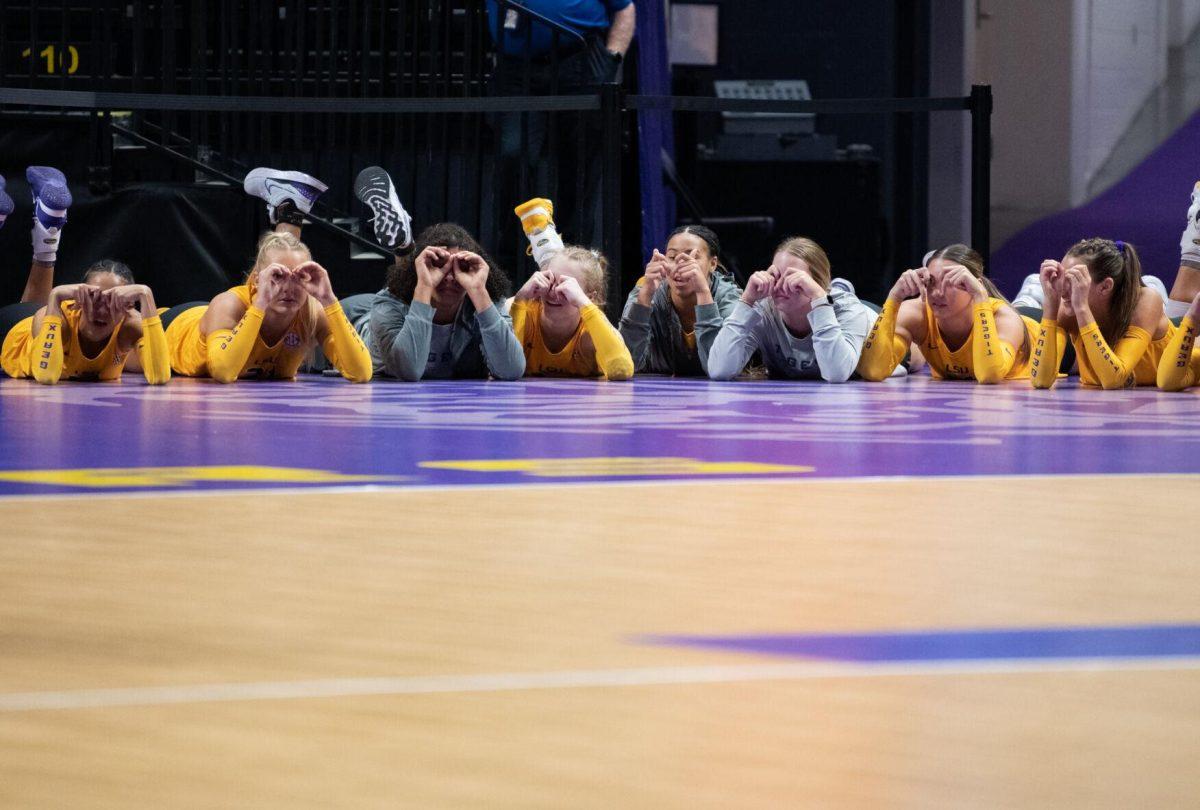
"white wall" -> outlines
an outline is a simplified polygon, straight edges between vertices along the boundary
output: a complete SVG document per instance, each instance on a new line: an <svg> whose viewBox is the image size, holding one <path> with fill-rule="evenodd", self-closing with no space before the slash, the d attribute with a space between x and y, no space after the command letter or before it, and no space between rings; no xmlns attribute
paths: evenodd
<svg viewBox="0 0 1200 810"><path fill-rule="evenodd" d="M1200 0L1170 0L1168 14L1168 30L1170 45L1175 46L1182 45L1192 34L1200 23Z"/></svg>
<svg viewBox="0 0 1200 810"><path fill-rule="evenodd" d="M993 123L993 206L1040 211L1060 209L1069 202L1070 168L1072 3L1078 1L1049 2L1044 0L986 0L981 7L987 16L978 27L975 73L977 83L992 83L995 100Z"/></svg>
<svg viewBox="0 0 1200 810"><path fill-rule="evenodd" d="M937 113L929 117L930 156L928 174L928 245L933 246L970 241L970 118L963 113ZM975 21L973 0L969 7L961 0L932 0L931 33L930 95L936 97L969 95L973 71L975 42Z"/></svg>
<svg viewBox="0 0 1200 810"><path fill-rule="evenodd" d="M1165 0L1075 0L1071 65L1071 140L1070 203L1075 206L1085 201L1088 186L1149 95L1166 78L1170 3Z"/></svg>
<svg viewBox="0 0 1200 810"><path fill-rule="evenodd" d="M993 225L999 241L1040 216L1085 202L1089 185L1147 99L1166 78L1168 48L1185 40L1200 23L1200 0L962 0L963 12L973 20L977 7L982 16L975 31L973 81L993 84L994 98ZM932 61L935 70L940 58L935 54Z"/></svg>

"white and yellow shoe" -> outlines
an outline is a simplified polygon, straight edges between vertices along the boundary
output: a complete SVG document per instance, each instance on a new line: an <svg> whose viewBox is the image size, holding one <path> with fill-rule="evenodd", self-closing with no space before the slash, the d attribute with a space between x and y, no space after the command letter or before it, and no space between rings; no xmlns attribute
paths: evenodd
<svg viewBox="0 0 1200 810"><path fill-rule="evenodd" d="M521 221L522 227L530 243L528 253L532 256L539 267L543 267L555 253L564 248L563 240L557 231L553 219L553 202L543 198L534 198L516 207L514 211Z"/></svg>

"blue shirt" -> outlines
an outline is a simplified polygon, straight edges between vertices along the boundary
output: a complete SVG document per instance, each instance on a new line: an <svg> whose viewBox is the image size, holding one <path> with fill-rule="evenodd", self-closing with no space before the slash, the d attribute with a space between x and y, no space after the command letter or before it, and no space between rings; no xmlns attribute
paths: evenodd
<svg viewBox="0 0 1200 810"><path fill-rule="evenodd" d="M514 0L521 5L582 35L607 29L611 23L612 15L632 5L632 0ZM510 28L503 32L503 52L509 55L520 56L525 53L527 21L530 44L530 55L535 57L547 55L553 47L553 33L550 28L536 19L531 18L527 20L520 20L515 30ZM504 21L497 0L487 0L489 27L494 41L499 44L501 40L501 26ZM568 44L568 35L560 34L560 46Z"/></svg>

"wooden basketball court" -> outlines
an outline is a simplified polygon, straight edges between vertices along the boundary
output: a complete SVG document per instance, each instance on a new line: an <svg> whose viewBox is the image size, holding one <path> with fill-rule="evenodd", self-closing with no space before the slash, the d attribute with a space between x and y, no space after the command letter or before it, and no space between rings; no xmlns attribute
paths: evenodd
<svg viewBox="0 0 1200 810"><path fill-rule="evenodd" d="M1069 389L1033 400L1025 387L978 388L920 382L874 386L721 385L657 380L629 386L551 383L475 388L462 384L360 388L323 382L257 386L4 386L0 567L0 807L1187 807L1200 792L1200 549L1180 519L1197 496L1195 397ZM90 446L66 425L125 423L122 448ZM751 435L718 442L701 428L740 421ZM618 410L646 405L656 417L634 426ZM907 414L910 428L899 436L878 430ZM964 476L954 465L1007 468ZM513 429L526 419L548 431Z"/></svg>

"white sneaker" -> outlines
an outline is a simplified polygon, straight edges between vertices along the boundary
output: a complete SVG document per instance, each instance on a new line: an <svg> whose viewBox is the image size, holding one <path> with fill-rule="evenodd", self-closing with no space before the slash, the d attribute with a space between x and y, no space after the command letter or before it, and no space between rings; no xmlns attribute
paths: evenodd
<svg viewBox="0 0 1200 810"><path fill-rule="evenodd" d="M1168 292L1163 281L1155 276L1151 275L1143 275L1142 278L1143 285L1157 293L1165 302L1170 300Z"/></svg>
<svg viewBox="0 0 1200 810"><path fill-rule="evenodd" d="M310 213L313 204L328 188L324 183L305 173L294 171L284 171L261 167L248 172L244 180L244 188L247 194L258 197L266 202L271 224L286 222L300 226L304 214Z"/></svg>
<svg viewBox="0 0 1200 810"><path fill-rule="evenodd" d="M371 166L361 171L355 180L354 189L355 196L372 210L372 224L376 241L391 250L404 250L413 244L412 218L401 204L390 176L381 167Z"/></svg>
<svg viewBox="0 0 1200 810"><path fill-rule="evenodd" d="M1040 274L1035 273L1029 275L1025 278L1017 295L1011 302L1013 307L1021 306L1039 309L1044 309L1044 293L1041 283Z"/></svg>
<svg viewBox="0 0 1200 810"><path fill-rule="evenodd" d="M1182 234L1181 241L1181 263L1200 268L1200 180L1195 184L1191 197L1191 204L1187 213L1187 224Z"/></svg>

